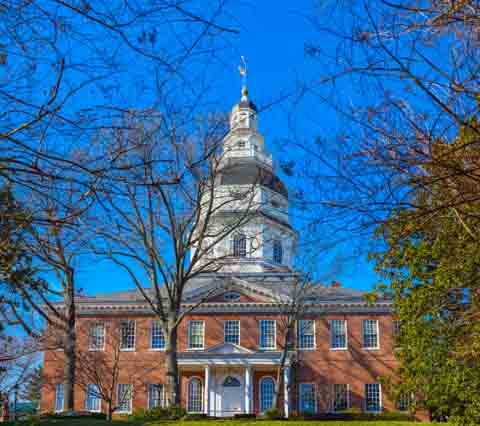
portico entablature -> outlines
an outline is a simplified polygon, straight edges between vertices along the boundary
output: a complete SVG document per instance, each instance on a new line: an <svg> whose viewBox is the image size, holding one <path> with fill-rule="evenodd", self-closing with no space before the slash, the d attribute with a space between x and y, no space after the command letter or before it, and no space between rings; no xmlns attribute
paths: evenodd
<svg viewBox="0 0 480 426"><path fill-rule="evenodd" d="M279 365L281 361L282 352L278 351L254 351L235 344L227 343L215 346L208 349L199 351L195 350L177 353L179 366L203 366L207 365L214 366L254 366L269 365L267 366ZM289 366L294 355L292 351L287 357L285 365Z"/></svg>

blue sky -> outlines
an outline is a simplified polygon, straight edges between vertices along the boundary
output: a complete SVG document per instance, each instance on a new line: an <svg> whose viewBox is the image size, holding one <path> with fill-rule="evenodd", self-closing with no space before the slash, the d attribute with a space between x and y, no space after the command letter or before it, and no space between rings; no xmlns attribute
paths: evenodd
<svg viewBox="0 0 480 426"><path fill-rule="evenodd" d="M304 55L304 42L313 40L328 45L329 39L319 40L318 35L304 16L315 12L313 1L302 0L294 3L267 1L258 2L232 2L227 5L229 23L239 30L238 34L229 37L221 54L221 61L217 62L210 72L209 78L212 86L208 96L217 111L228 111L239 100L241 84L238 68L241 54L248 60L248 82L250 97L261 108L265 108L260 115L260 130L264 134L267 147L273 154L276 162L299 158L300 154L292 148L278 149L281 141L292 136L292 132L307 144L319 135L333 134L340 124L339 119L333 111L320 104L313 98L306 98L293 109L294 96L287 97L281 102L277 101L285 94L295 94L300 83L314 84L321 71L318 63L314 63ZM336 278L345 286L361 289L370 289L377 278L363 255L350 257L351 253L346 244L321 254L317 269L319 278L328 281ZM127 276L108 261L82 263L77 281L87 293L102 293L134 287ZM294 112L294 129L288 126L288 118ZM295 220L300 231L303 225ZM338 260L342 257L349 257L349 260ZM131 78L136 78L133 70Z"/></svg>

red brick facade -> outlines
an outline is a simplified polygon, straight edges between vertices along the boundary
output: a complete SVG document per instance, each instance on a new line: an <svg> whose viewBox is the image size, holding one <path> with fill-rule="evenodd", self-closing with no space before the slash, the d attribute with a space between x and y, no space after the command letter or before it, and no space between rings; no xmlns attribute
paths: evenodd
<svg viewBox="0 0 480 426"><path fill-rule="evenodd" d="M221 199L221 206L214 215L219 235L232 227L230 219L233 212L240 212L249 205L238 199L239 187L255 185L255 219L237 228L228 239L212 249L206 259L222 254L221 268L200 274L190 279L182 294L184 307L194 309L195 315L187 315L180 324L178 350L182 406L214 416L227 413L260 413L272 404L272 391L275 387L277 376L281 377L280 400L285 416L297 410L324 412L339 406L332 403L334 384L343 397L334 399L353 408L367 408L371 411L395 410L378 378L393 376L397 366L393 343L394 324L391 316L392 302L385 299L367 305L364 292L342 288L338 281L329 286L309 282L305 299L299 302L293 290L302 284L302 278L293 268L298 235L288 220L288 192L281 180L274 172L271 157L265 149L263 138L258 130L256 105L249 101L245 86L240 102L233 107L231 118L231 129L223 144L228 165L222 169L221 194L233 193L232 206ZM154 300L159 296L150 289L79 298L77 331L78 339L78 373L100 363L88 350L88 325L95 321L101 321L106 325L104 354L106 358L116 353L113 342L118 333L118 321L130 319L135 321L135 347L119 355L119 383L133 386L132 409L148 407L148 385L157 385L153 394L165 383L165 353L150 349L150 334L153 319L144 295L150 291ZM289 352L284 370L278 373L282 352L281 307L290 304L305 305L309 318L315 321L315 339L308 328L306 341L317 344L309 349ZM58 351L45 353L45 384L41 405L43 411L52 411L56 408L55 385L62 383L63 353ZM332 349L329 320L346 320L347 348ZM204 320L203 347L189 348L188 325L189 320ZM224 341L224 324L226 320L240 320L240 338L238 343L236 333L228 343ZM86 395L84 383L76 387L74 408L81 410L86 408ZM375 321L366 323L366 339L373 338L375 348L364 348L363 323L366 319ZM260 323L267 319L276 320L276 329L271 322L263 324L264 338L260 339ZM343 346L345 326L342 322L339 340ZM165 287L155 289L167 300ZM231 250L231 256L225 261L225 250ZM259 348L261 340L267 343L268 348ZM194 377L201 381L202 388L197 387ZM273 347L275 329L277 344ZM200 346L200 333L195 342ZM89 359L82 367L81 359ZM211 300L202 300L215 293Z"/></svg>
<svg viewBox="0 0 480 426"><path fill-rule="evenodd" d="M316 388L317 411L328 411L331 407L331 390L333 384L348 384L350 391L350 407L364 407L364 389L366 383L378 383L378 378L392 376L397 365L394 355L393 334L394 330L392 318L387 314L360 314L353 313L342 315L334 314L309 316L315 320L316 348L311 350L299 350L298 355L298 363L292 374L292 383L289 395L291 410L298 408L298 383L314 383ZM106 340L105 351L107 355L112 349L112 334L120 320L135 319L136 329L135 351L121 352L119 382L133 384L133 409L142 407L146 408L148 404L147 389L148 384L165 382L164 352L150 349L150 334L151 322L154 318L150 316L113 316L100 318L83 316L78 321L78 346L84 350L88 348L87 330L91 321L103 321L106 325L105 336ZM278 316L265 314L240 313L236 314L214 314L190 315L182 321L179 333L179 352L188 352L187 340L187 325L189 320L204 320L205 350L224 343L224 328L223 321L230 319L240 320L240 346L255 351L259 350L259 319L274 319L279 320ZM53 411L55 407L55 385L62 382L63 354L60 350L45 353L45 381L41 405L42 411ZM347 336L348 348L344 350L334 350L330 348L330 335L328 323L332 319L343 319L347 321ZM362 322L365 318L378 320L379 328L379 349L364 349L362 342ZM277 369L273 366L263 366L253 369L253 412L260 413L259 383L263 376L277 377ZM189 378L195 376L200 378L203 386L205 378L204 368L200 366L180 366L182 404L187 406L187 391ZM83 387L77 386L75 394L75 405L78 410L85 409L86 392ZM385 393L381 392L382 408L389 410L396 410ZM277 351L281 348L281 337L277 331Z"/></svg>

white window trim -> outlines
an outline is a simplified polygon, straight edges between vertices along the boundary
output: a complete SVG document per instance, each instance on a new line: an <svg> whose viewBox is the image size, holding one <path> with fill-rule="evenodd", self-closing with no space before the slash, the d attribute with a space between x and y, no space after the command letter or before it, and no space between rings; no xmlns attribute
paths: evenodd
<svg viewBox="0 0 480 426"><path fill-rule="evenodd" d="M368 351L376 351L380 349L380 339L379 320L377 319L372 320L376 322L377 346L373 347L365 347L365 343L363 325L363 320L362 323L362 349ZM365 320L369 320L371 319L367 319Z"/></svg>
<svg viewBox="0 0 480 426"><path fill-rule="evenodd" d="M401 346L399 344L398 340L400 333L401 321L399 320L395 320L395 318L392 322L392 343L394 352L401 350ZM396 325L398 322L398 330L396 326Z"/></svg>
<svg viewBox="0 0 480 426"><path fill-rule="evenodd" d="M305 319L303 320L299 320L297 325L298 341L298 349L304 351L314 351L317 349L316 340L316 323L315 319ZM306 348L301 346L300 329L300 325L301 321L313 321L313 347L311 348Z"/></svg>
<svg viewBox="0 0 480 426"><path fill-rule="evenodd" d="M277 265L281 265L284 264L284 252L282 240L279 238L275 238L272 243L272 262ZM276 247L280 254L280 262L277 262L275 256L275 251Z"/></svg>
<svg viewBox="0 0 480 426"><path fill-rule="evenodd" d="M63 383L57 383L55 386L55 407L54 412L59 413L65 411L65 387ZM57 409L58 388L59 385L63 386L62 393L63 393L62 404L62 409Z"/></svg>
<svg viewBox="0 0 480 426"><path fill-rule="evenodd" d="M249 239L246 234L247 233L241 232L237 232L230 236L230 249L231 253L230 255L236 259L245 259L249 257L250 250L249 243ZM243 237L245 240L245 255L238 255L238 257L235 253L235 241L236 237Z"/></svg>
<svg viewBox="0 0 480 426"><path fill-rule="evenodd" d="M131 390L130 401L130 409L128 410L121 410L117 409L115 412L119 414L131 414L133 410L133 394L134 392L133 385L128 383L118 383L117 386L116 400L117 406L118 406L120 402L119 397L119 386L122 385L129 385Z"/></svg>
<svg viewBox="0 0 480 426"><path fill-rule="evenodd" d="M313 386L315 399L314 400L314 410L313 414L316 414L318 409L317 402L317 393L316 384L312 382L303 382L299 383L299 411L302 413L307 413L306 411L302 411L303 403L303 399L302 386L308 385L308 386L312 385Z"/></svg>
<svg viewBox="0 0 480 426"><path fill-rule="evenodd" d="M205 346L205 321L203 320L189 320L187 326L188 342L188 346L187 350L190 351L200 351L204 350ZM190 342L191 338L190 333L190 323L193 321L202 323L202 331L203 329L202 336L202 347L198 348L191 348Z"/></svg>
<svg viewBox="0 0 480 426"><path fill-rule="evenodd" d="M120 338L122 341L122 330L121 332L122 322L125 321L133 321L134 327L134 337L133 348L122 348L121 345L122 342L120 340L120 351L125 352L132 352L136 351L137 331L137 322L134 320L124 320L119 323L121 324L120 331Z"/></svg>
<svg viewBox="0 0 480 426"><path fill-rule="evenodd" d="M237 320L233 319L235 320L224 320L224 343L228 343L225 340L226 335L225 330L225 325L226 321L234 321L238 322L238 345L241 345L241 320Z"/></svg>
<svg viewBox="0 0 480 426"><path fill-rule="evenodd" d="M259 349L264 350L276 350L277 348L277 324L275 319L271 320L272 319L263 319L259 320ZM266 347L262 346L261 329L262 331L261 322L263 321L273 321L274 327L274 345L271 347Z"/></svg>
<svg viewBox="0 0 480 426"><path fill-rule="evenodd" d="M106 326L105 322L100 321L96 322L98 321L94 322L93 321L92 325L102 323L103 325L103 344L102 348L92 348L90 345L90 332L91 328L89 328L89 343L88 341L89 346L88 350L93 352L98 351L103 351L105 350L106 338Z"/></svg>
<svg viewBox="0 0 480 426"><path fill-rule="evenodd" d="M399 407L399 403L396 404L397 406L398 411L402 413L406 413L410 412L410 410L411 406L414 401L415 397L414 393L413 393L408 397L407 402L407 406L404 410Z"/></svg>
<svg viewBox="0 0 480 426"><path fill-rule="evenodd" d="M150 340L149 351L160 352L164 352L165 350L165 344L164 348L153 348L153 326L154 322L158 322L159 323L163 333L164 337L164 342L165 340L165 333L162 326L161 327L161 322L158 320L153 320L151 321L150 334Z"/></svg>
<svg viewBox="0 0 480 426"><path fill-rule="evenodd" d="M86 411L94 413L98 413L102 412L102 401L103 401L100 395L97 396L100 401L99 404L99 409L97 410L92 410L88 408L88 387L89 385L96 386L98 390L98 386L92 383L93 384L88 384L86 389L85 408Z"/></svg>
<svg viewBox="0 0 480 426"><path fill-rule="evenodd" d="M258 407L260 411L262 407L262 383L267 379L272 379L274 386L274 395L277 388L277 384L275 378L272 376L262 376L259 381L258 384L259 387L258 398L259 396ZM263 413L264 411L260 412Z"/></svg>
<svg viewBox="0 0 480 426"><path fill-rule="evenodd" d="M246 139L240 138L242 139L238 139L235 144L235 147L240 150L243 150L247 148L247 143L248 143ZM240 145L242 144L243 146Z"/></svg>
<svg viewBox="0 0 480 426"><path fill-rule="evenodd" d="M365 385L364 388L365 396L364 394L365 402L365 409L364 411L368 413L380 413L383 411L382 392L382 388L381 383L367 383L373 385L378 385L379 389L379 409L377 410L368 410L367 407L367 402L366 404L367 396L365 390Z"/></svg>
<svg viewBox="0 0 480 426"><path fill-rule="evenodd" d="M400 334L401 321L396 319L393 319L392 322L392 335L396 337L397 336Z"/></svg>
<svg viewBox="0 0 480 426"><path fill-rule="evenodd" d="M197 414L201 414L204 412L205 398L205 389L203 381L201 377L197 376L190 376L188 380L187 387L187 411L188 413ZM190 411L188 410L190 402L190 393L189 389L190 383L193 379L197 379L200 381L201 387L201 407L200 411Z"/></svg>
<svg viewBox="0 0 480 426"><path fill-rule="evenodd" d="M334 321L329 319L330 323L330 348L328 348L332 351L347 351L348 349L348 321L345 319L341 319L339 320L344 321L345 343L345 347L333 348L332 345L332 332L331 321ZM363 340L363 336L362 334L362 338Z"/></svg>
<svg viewBox="0 0 480 426"><path fill-rule="evenodd" d="M160 407L163 407L165 404L165 385L162 383L148 383L147 386L147 405L149 410L157 407L152 407L150 403L151 401L151 386L162 386L162 390L161 401Z"/></svg>
<svg viewBox="0 0 480 426"><path fill-rule="evenodd" d="M335 411L335 386L336 384L341 385L346 385L347 389L347 410L351 408L352 408L351 403L351 388L350 384L340 383L335 383L333 384L332 385L332 392L333 398L331 404L331 409L330 409L332 413L337 413L341 411Z"/></svg>
<svg viewBox="0 0 480 426"><path fill-rule="evenodd" d="M401 413L405 413L409 411L408 407L408 403L406 408L402 408L400 405L400 399L397 403L395 408Z"/></svg>

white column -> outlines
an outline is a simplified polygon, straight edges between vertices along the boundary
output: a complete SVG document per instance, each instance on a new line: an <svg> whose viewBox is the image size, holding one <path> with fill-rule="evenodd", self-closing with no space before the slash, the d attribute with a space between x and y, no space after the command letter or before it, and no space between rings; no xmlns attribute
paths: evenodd
<svg viewBox="0 0 480 426"><path fill-rule="evenodd" d="M251 366L247 366L245 370L245 413L250 415L253 411L253 405L252 401L253 397L253 371Z"/></svg>
<svg viewBox="0 0 480 426"><path fill-rule="evenodd" d="M290 375L290 367L286 366L285 365L284 372L284 413L285 417L289 418L289 406L290 402L289 397Z"/></svg>
<svg viewBox="0 0 480 426"><path fill-rule="evenodd" d="M204 413L209 416L210 396L210 380L211 382L210 373L210 366L206 364L205 369L204 390Z"/></svg>

